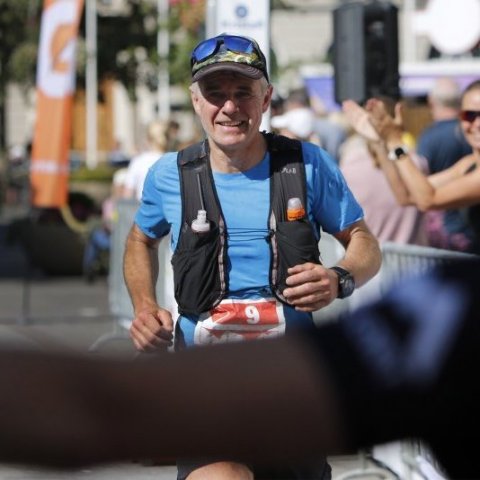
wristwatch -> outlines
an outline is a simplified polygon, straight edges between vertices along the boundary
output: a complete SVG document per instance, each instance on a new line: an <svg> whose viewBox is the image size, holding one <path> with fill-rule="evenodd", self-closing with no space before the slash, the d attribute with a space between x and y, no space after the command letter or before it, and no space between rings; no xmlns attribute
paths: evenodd
<svg viewBox="0 0 480 480"><path fill-rule="evenodd" d="M355 282L354 278L350 272L338 266L331 267L331 269L337 273L338 277L338 293L337 298L341 298L340 299L348 297L352 294L355 288Z"/></svg>
<svg viewBox="0 0 480 480"><path fill-rule="evenodd" d="M409 151L408 147L404 145L400 145L388 151L388 159L392 161L396 161L401 159L403 156L408 155Z"/></svg>

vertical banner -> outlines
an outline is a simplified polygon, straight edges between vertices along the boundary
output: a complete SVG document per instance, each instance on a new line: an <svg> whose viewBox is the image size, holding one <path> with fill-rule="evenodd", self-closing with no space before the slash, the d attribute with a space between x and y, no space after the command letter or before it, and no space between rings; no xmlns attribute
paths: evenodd
<svg viewBox="0 0 480 480"><path fill-rule="evenodd" d="M83 0L44 0L38 56L36 87L37 98L36 103L36 121L33 140L30 178L32 197L32 205L38 207L60 207L66 205L68 197L69 151L71 138L73 98L75 86L75 61L78 27L83 8Z"/></svg>
<svg viewBox="0 0 480 480"><path fill-rule="evenodd" d="M211 0L209 0L207 8L207 30L210 37L224 32L251 37L255 39L266 56L267 65L270 65L270 0L214 0L213 5ZM264 116L261 128L268 130L269 116L268 111Z"/></svg>
<svg viewBox="0 0 480 480"><path fill-rule="evenodd" d="M212 36L225 32L233 34L237 34L251 37L255 39L264 53L269 63L270 35L270 4L269 0L215 0L214 26L212 32Z"/></svg>

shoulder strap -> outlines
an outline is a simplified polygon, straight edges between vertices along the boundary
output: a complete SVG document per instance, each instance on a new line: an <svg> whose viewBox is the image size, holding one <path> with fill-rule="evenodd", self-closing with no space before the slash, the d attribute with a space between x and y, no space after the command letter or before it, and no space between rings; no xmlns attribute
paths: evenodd
<svg viewBox="0 0 480 480"><path fill-rule="evenodd" d="M214 185L209 159L209 155L208 140L191 145L178 153L177 162L179 170L182 205L182 225L189 224L197 217L197 213L199 209L203 209L207 211L207 219L217 225L219 225L222 215L220 205Z"/></svg>
<svg viewBox="0 0 480 480"><path fill-rule="evenodd" d="M306 179L305 166L303 160L301 141L288 138L283 136L267 133L265 136L268 143L268 147L270 154L271 188L270 186L271 209L274 214L277 221L286 221L286 215L288 200L290 198L296 197L300 198L305 209L307 209Z"/></svg>

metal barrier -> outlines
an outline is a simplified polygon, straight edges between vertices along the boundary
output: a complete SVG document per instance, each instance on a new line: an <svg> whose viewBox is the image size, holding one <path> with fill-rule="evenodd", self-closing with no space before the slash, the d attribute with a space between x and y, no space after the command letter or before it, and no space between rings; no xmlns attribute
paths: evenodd
<svg viewBox="0 0 480 480"><path fill-rule="evenodd" d="M127 331L134 316L131 300L123 277L123 261L126 239L133 223L135 214L139 204L134 200L121 199L115 204L115 212L111 239L108 284L109 282L109 304L110 310L115 319L112 331L99 337L90 348L90 351L95 351L110 341L121 340L128 337ZM174 316L177 308L173 298L173 273L170 262L169 235L161 240L158 251L159 261L159 279L156 289L157 297L159 304L169 309Z"/></svg>
<svg viewBox="0 0 480 480"><path fill-rule="evenodd" d="M390 286L392 282L396 282L406 275L417 275L439 266L452 263L465 262L478 258L476 255L454 251L415 245L405 245L387 242L382 245L383 262L380 274L384 287L382 287L383 292Z"/></svg>

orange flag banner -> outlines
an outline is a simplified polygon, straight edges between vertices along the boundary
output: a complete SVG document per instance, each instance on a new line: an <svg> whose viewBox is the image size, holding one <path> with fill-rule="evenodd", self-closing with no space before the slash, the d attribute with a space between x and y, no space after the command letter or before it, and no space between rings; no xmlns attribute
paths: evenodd
<svg viewBox="0 0 480 480"><path fill-rule="evenodd" d="M68 198L69 154L72 126L73 95L75 88L75 61L78 27L83 8L83 0L44 0L39 47L36 84L37 100L36 121L33 140L30 178L32 197L32 205L38 207L61 207L67 204Z"/></svg>

